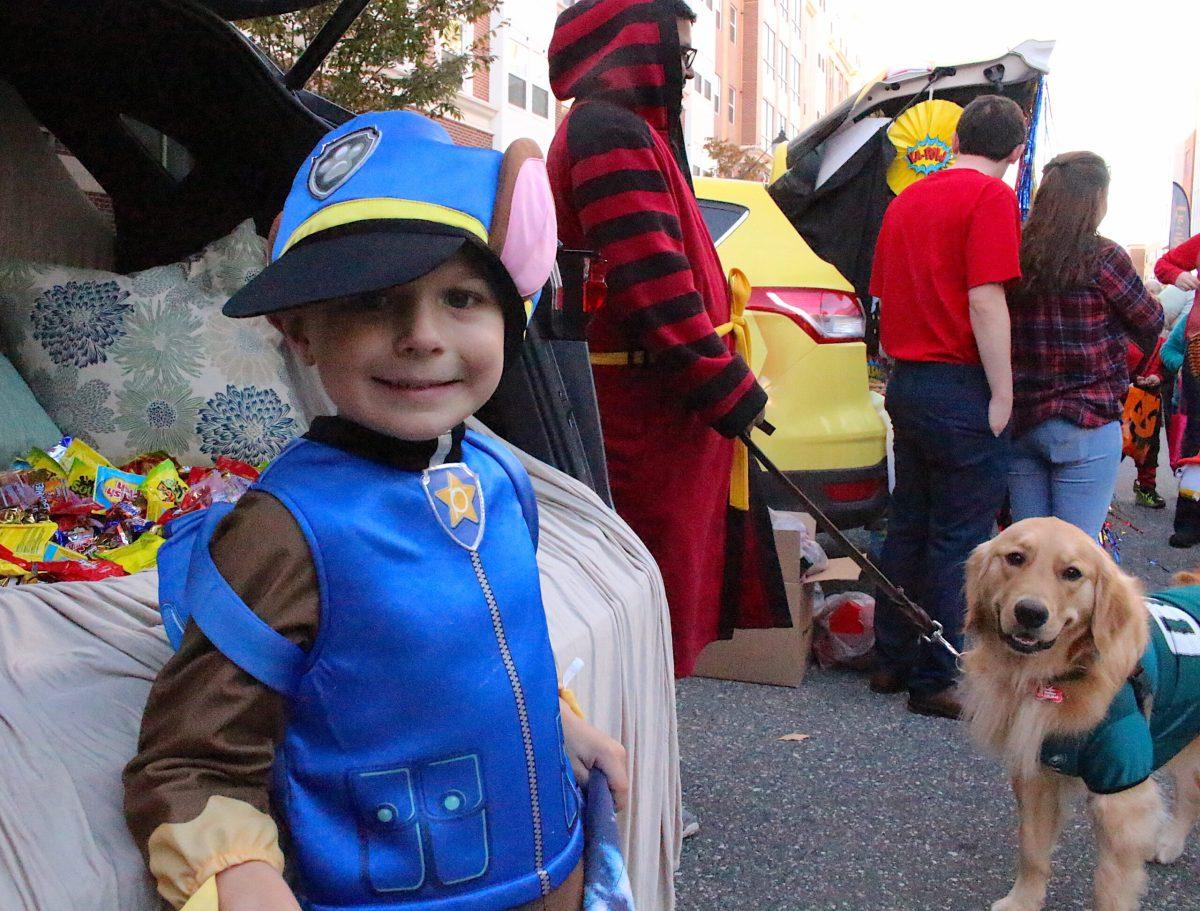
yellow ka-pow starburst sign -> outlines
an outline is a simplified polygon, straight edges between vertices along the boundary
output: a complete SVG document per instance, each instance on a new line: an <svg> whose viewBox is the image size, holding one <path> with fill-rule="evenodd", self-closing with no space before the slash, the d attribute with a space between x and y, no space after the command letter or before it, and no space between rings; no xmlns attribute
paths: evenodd
<svg viewBox="0 0 1200 911"><path fill-rule="evenodd" d="M940 99L933 99L915 105L895 120L888 130L888 136L896 149L896 157L888 169L887 178L890 188L897 194L910 185L930 174L944 169L953 162L952 141L962 109L958 104Z"/></svg>

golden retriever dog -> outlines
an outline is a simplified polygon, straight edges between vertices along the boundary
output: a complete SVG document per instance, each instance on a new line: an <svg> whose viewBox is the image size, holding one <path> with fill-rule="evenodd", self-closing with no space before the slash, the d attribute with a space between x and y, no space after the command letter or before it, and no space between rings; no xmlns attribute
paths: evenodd
<svg viewBox="0 0 1200 911"><path fill-rule="evenodd" d="M993 911L1038 911L1044 905L1053 848L1075 798L1085 794L1099 848L1094 880L1094 906L1097 911L1136 911L1146 885L1145 861L1170 863L1180 858L1186 837L1200 812L1200 738L1191 741L1163 767L1176 781L1174 815L1169 817L1153 778L1112 793L1091 793L1081 778L1055 771L1042 761L1043 744L1081 737L1097 728L1136 670L1149 642L1151 618L1138 581L1122 572L1096 542L1077 528L1053 517L1021 520L975 550L966 564L967 634L973 646L965 656L965 716L976 741L1003 760L1011 775L1019 816L1017 878L1009 894L992 905ZM1138 709L1153 718L1153 700L1139 700Z"/></svg>

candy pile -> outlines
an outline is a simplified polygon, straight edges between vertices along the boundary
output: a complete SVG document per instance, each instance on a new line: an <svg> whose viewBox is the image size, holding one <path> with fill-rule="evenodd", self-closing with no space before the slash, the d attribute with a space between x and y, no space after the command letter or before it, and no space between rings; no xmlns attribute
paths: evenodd
<svg viewBox="0 0 1200 911"><path fill-rule="evenodd" d="M0 585L45 581L88 581L135 573L154 566L158 548L164 543L162 529L173 517L207 507L216 502L235 502L258 477L261 469L223 456L210 468L183 468L164 451L145 454L118 468L81 440L66 437L48 451L34 449L10 471L0 471Z"/></svg>

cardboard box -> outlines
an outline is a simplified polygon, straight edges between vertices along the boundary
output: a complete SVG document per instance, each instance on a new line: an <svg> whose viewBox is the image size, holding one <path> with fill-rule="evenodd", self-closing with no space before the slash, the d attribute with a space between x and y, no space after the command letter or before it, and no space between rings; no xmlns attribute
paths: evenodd
<svg viewBox="0 0 1200 911"><path fill-rule="evenodd" d="M801 570L802 544L807 534L808 539L815 536L815 522L807 513L787 513L770 510L775 544L784 583L801 583Z"/></svg>
<svg viewBox="0 0 1200 911"><path fill-rule="evenodd" d="M860 570L850 558L831 559L823 572L798 580L801 531L779 527L778 514L772 513L776 542L784 572L784 584L793 624L792 628L735 631L732 639L711 642L698 659L694 673L698 676L771 685L795 687L801 683L806 672L812 636L813 585L823 581L857 580ZM807 527L812 528L812 518L801 513Z"/></svg>

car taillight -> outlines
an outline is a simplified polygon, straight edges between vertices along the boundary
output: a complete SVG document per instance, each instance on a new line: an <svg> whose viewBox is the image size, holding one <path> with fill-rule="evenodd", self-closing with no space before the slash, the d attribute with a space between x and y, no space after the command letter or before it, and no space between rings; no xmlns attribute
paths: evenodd
<svg viewBox="0 0 1200 911"><path fill-rule="evenodd" d="M825 494L830 501L843 503L867 500L878 493L883 483L883 478L870 478L853 481L828 483L824 485Z"/></svg>
<svg viewBox="0 0 1200 911"><path fill-rule="evenodd" d="M858 341L864 337L865 322L862 310L856 297L844 292L820 289L792 288L754 288L748 305L751 310L776 313L786 316L802 328L818 343Z"/></svg>

